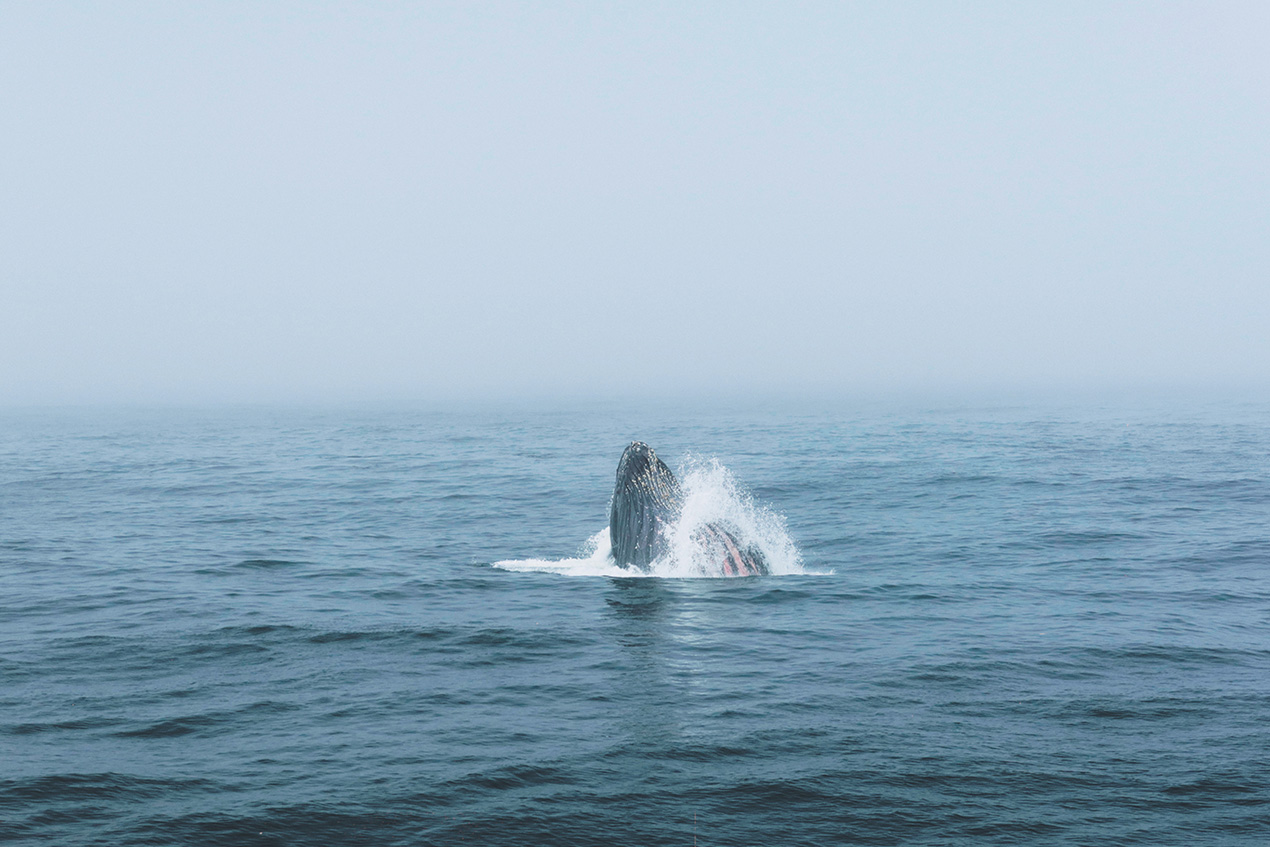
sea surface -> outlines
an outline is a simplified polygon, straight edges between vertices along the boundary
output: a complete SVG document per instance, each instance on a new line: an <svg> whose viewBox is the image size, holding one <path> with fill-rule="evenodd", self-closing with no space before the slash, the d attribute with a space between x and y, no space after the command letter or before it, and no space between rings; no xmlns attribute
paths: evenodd
<svg viewBox="0 0 1270 847"><path fill-rule="evenodd" d="M0 413L0 842L36 845L1262 845L1270 843L1270 404L1171 399L1137 402L979 403L620 407L296 408L6 410ZM632 576L604 560L603 539L616 461L630 440L645 440L779 558L776 576L740 579L705 578L685 567Z"/></svg>

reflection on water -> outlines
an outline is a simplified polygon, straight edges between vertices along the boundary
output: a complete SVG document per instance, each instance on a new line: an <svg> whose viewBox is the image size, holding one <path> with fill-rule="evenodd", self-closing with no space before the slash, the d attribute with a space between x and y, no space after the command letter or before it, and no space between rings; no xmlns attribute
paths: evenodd
<svg viewBox="0 0 1270 847"><path fill-rule="evenodd" d="M620 657L608 671L615 737L622 739L618 747L638 758L646 758L649 752L674 746L680 734L680 717L676 707L680 699L677 683L668 672L668 653L672 648L669 621L677 601L673 591L660 579L614 579L606 600L605 619L612 642L620 647Z"/></svg>

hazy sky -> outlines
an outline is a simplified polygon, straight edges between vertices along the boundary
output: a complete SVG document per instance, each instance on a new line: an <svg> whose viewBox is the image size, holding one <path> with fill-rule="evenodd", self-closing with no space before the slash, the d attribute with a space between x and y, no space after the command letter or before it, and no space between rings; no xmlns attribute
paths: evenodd
<svg viewBox="0 0 1270 847"><path fill-rule="evenodd" d="M738 392L783 388L830 393L893 387L1218 384L1266 386L1270 371L1270 3L649 3L0 3L0 402L247 400L561 393Z"/></svg>

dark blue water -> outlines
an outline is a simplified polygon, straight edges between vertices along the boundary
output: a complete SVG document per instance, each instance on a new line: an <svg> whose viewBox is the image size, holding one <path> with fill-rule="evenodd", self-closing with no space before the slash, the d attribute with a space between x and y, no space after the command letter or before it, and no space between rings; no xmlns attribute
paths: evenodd
<svg viewBox="0 0 1270 847"><path fill-rule="evenodd" d="M303 410L6 412L0 415L0 839L21 844L580 844L780 845L1266 844L1270 830L1270 406L1176 402L1142 406L672 410L307 411ZM808 573L756 579L633 579L500 570L496 560L569 557L604 524L616 458L631 438L648 440L673 463L688 452L717 457L766 505L783 515Z"/></svg>

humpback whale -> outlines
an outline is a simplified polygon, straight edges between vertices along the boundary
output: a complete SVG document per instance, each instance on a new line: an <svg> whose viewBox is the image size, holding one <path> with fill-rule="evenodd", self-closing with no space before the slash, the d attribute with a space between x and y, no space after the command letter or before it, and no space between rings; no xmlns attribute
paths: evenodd
<svg viewBox="0 0 1270 847"><path fill-rule="evenodd" d="M681 515L684 497L680 485L667 465L644 442L633 442L623 453L616 472L616 482L610 508L609 526L613 558L618 565L648 572L653 562L670 549L669 529ZM692 541L703 549L706 560L716 564L721 574L727 576L769 575L770 570L761 552L752 547L741 544L731 530L720 522L706 523L692 534Z"/></svg>

